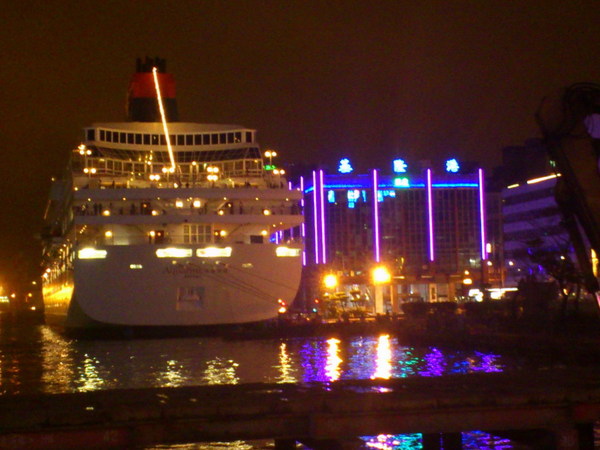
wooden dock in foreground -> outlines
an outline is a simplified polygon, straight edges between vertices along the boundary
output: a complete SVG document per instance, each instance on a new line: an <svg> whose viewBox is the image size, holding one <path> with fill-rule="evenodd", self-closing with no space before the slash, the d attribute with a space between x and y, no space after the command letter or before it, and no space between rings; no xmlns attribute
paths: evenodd
<svg viewBox="0 0 600 450"><path fill-rule="evenodd" d="M384 434L423 433L425 449L439 448L442 440L445 449L460 448L460 431L480 430L499 433L529 430L545 430L553 436L554 447L560 449L593 449L593 423L600 420L600 370L549 371L455 375L440 377L415 377L387 380L340 381L323 384L254 384L114 390L45 395L0 396L0 449L19 449L120 448L194 442L274 439L276 450L295 448L295 442L302 442L313 448L342 448L341 441L353 437Z"/></svg>

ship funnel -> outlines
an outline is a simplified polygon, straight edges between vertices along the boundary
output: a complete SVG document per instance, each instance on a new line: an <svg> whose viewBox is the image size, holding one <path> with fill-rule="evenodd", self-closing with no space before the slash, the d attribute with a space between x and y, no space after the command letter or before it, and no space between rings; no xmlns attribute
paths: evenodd
<svg viewBox="0 0 600 450"><path fill-rule="evenodd" d="M152 71L156 66L158 81L167 121L171 122L175 122L179 120L178 115L175 91L175 83L173 75L166 73L166 59L152 58L146 57L143 61L140 57L136 61L136 73L133 74L129 86L127 102L127 118L129 121L146 122L160 122L161 118L155 82Z"/></svg>

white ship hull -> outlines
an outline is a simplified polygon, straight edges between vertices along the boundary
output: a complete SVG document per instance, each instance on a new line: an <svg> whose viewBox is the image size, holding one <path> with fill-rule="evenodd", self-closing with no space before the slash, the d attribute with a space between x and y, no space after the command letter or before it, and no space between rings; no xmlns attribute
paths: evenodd
<svg viewBox="0 0 600 450"><path fill-rule="evenodd" d="M263 161L255 130L237 125L180 122L177 117L174 80L166 71L164 59L139 61L128 91L128 122L97 123L85 128L82 144L72 150L64 177L53 181L44 217L43 240L43 289L46 320L73 329L113 326L138 327L191 327L253 323L276 318L283 305L291 305L298 290L302 268L303 208L301 187L292 188L284 176L285 171L271 164L276 152L267 151L268 165Z"/></svg>
<svg viewBox="0 0 600 450"><path fill-rule="evenodd" d="M48 321L72 329L106 325L129 326L155 326L159 327L240 324L264 321L277 317L281 301L290 305L298 289L301 274L300 247L287 246L288 250L296 248L295 256L276 256L276 244L238 244L232 246L230 258L199 258L195 256L183 258L157 258L156 246L148 245L106 247L106 257L102 259L79 259L74 266L72 282L65 280L59 289L48 287L45 297L45 304ZM195 254L196 247L188 246Z"/></svg>

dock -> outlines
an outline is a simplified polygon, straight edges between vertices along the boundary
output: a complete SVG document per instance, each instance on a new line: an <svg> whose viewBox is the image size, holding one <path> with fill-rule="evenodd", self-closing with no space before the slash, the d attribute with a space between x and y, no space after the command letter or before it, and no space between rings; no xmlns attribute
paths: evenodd
<svg viewBox="0 0 600 450"><path fill-rule="evenodd" d="M74 393L0 396L0 449L21 449L119 448L197 442L273 439L277 450L293 449L299 441L314 449L343 449L343 441L354 437L386 434L423 433L424 449L457 449L461 448L460 431L482 430L501 434L536 430L549 434L556 449L593 449L593 424L600 419L600 369L554 370L502 373L478 373L437 377L413 377L384 380L345 380L328 383L262 384L222 385L110 390Z"/></svg>

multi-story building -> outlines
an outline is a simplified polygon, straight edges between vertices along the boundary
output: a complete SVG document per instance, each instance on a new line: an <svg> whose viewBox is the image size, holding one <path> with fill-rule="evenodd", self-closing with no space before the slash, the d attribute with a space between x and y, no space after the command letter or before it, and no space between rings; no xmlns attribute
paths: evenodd
<svg viewBox="0 0 600 450"><path fill-rule="evenodd" d="M504 226L504 247L506 267L506 285L515 287L521 279L528 277L546 277L543 268L534 262L532 258L532 252L540 249L573 258L570 240L566 228L561 224L562 216L555 199L554 194L557 175L551 174L510 185L502 191Z"/></svg>
<svg viewBox="0 0 600 450"><path fill-rule="evenodd" d="M322 170L314 170L310 176L300 180L304 192L305 234L305 265L314 273L335 272L343 278L342 283L355 285L370 284L370 270L379 264L384 265L392 275L391 298L421 298L427 301L453 300L464 294L465 282L477 287L486 286L492 281L494 267L489 250L502 246L491 241L487 233L487 214L484 175L482 168L463 173L454 159L446 165L449 170L427 167L417 172L408 171L404 162L398 159L394 163L395 173L373 170L366 174L343 173L330 174Z"/></svg>

